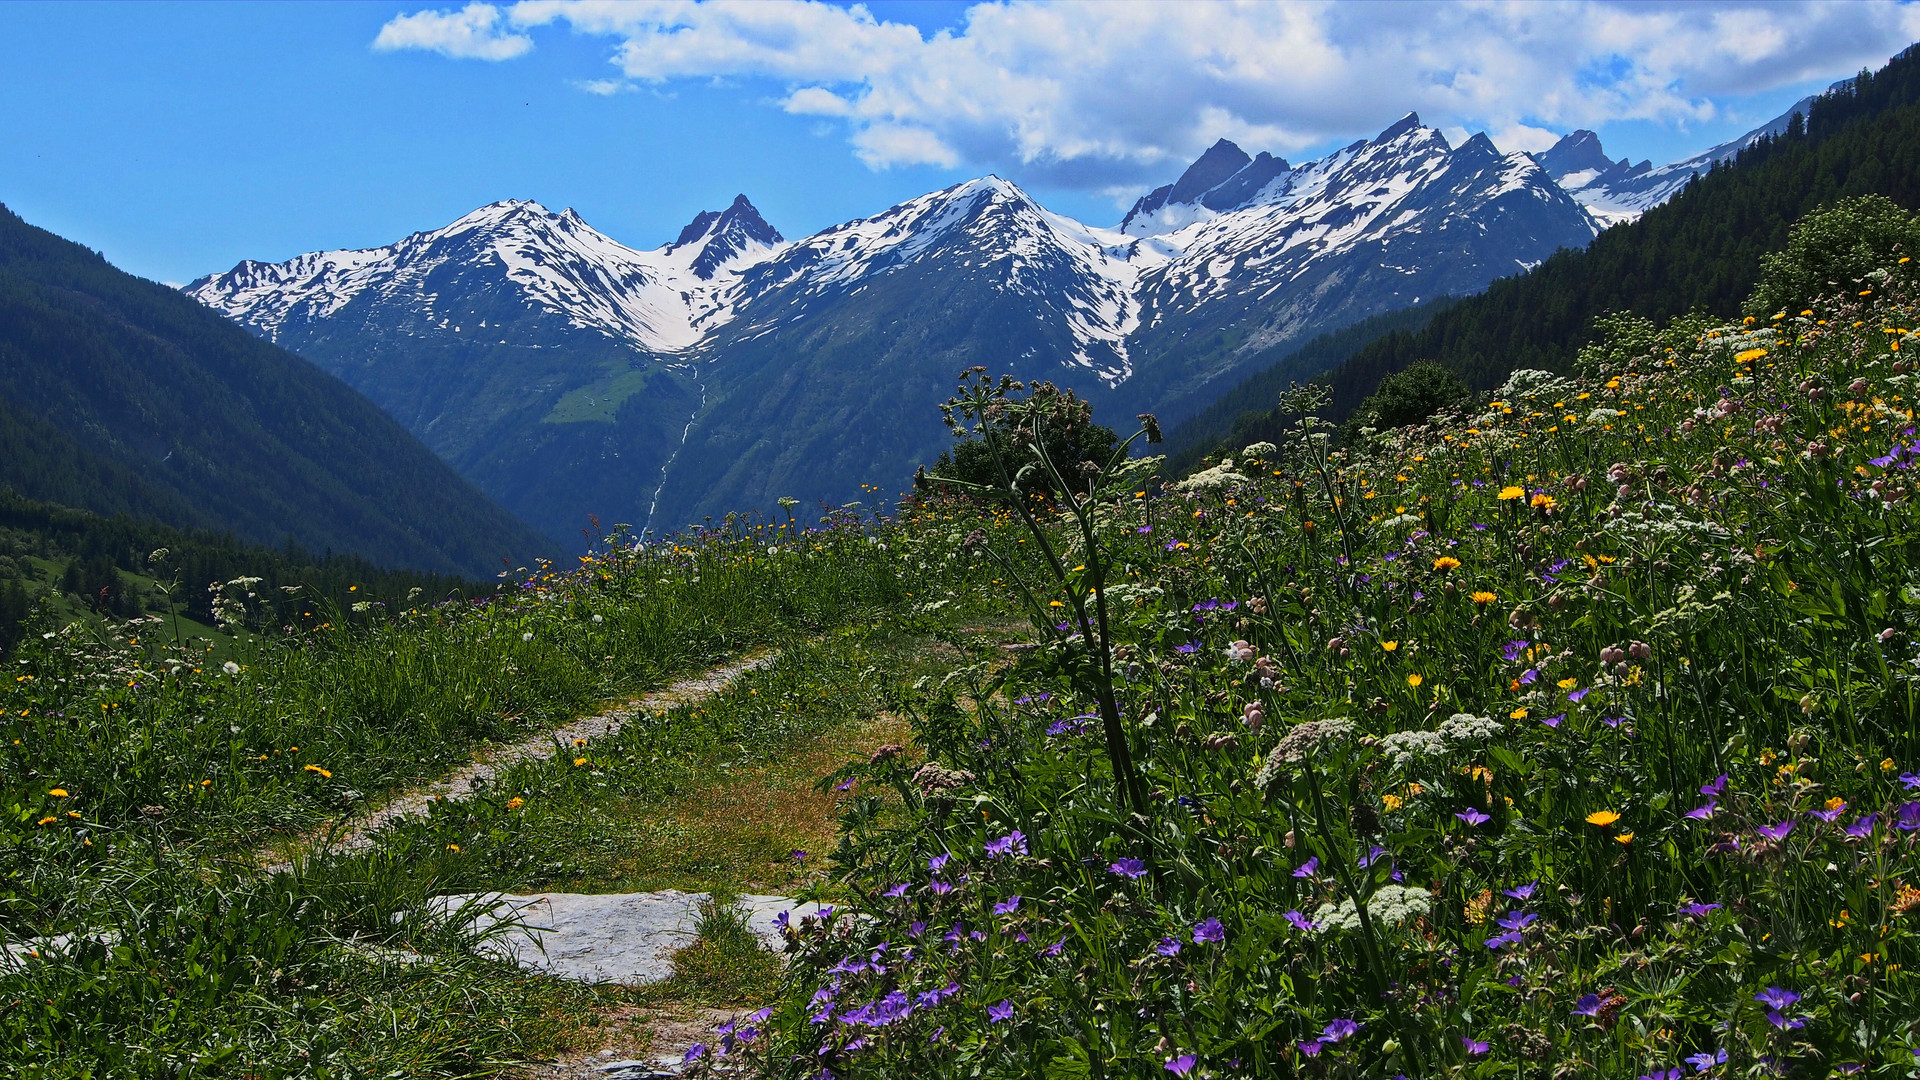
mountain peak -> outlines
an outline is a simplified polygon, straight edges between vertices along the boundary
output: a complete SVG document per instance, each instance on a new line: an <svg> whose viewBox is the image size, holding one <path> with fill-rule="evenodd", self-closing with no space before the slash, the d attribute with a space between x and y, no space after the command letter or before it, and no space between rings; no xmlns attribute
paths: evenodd
<svg viewBox="0 0 1920 1080"><path fill-rule="evenodd" d="M1222 183L1253 161L1244 151L1231 141L1221 138L1188 167L1172 187L1167 202L1192 202L1210 189Z"/></svg>
<svg viewBox="0 0 1920 1080"><path fill-rule="evenodd" d="M1616 166L1605 154L1598 135L1590 130L1580 129L1565 135L1549 149L1534 156L1536 160L1556 182L1571 174L1591 170L1603 174Z"/></svg>
<svg viewBox="0 0 1920 1080"><path fill-rule="evenodd" d="M1399 137L1422 126L1417 112L1410 111L1402 118L1384 130L1372 141L1376 144L1382 144L1390 142Z"/></svg>
<svg viewBox="0 0 1920 1080"><path fill-rule="evenodd" d="M696 215L665 250L670 254L683 247L699 244L702 248L689 267L700 280L711 280L723 265L755 245L770 247L784 241L782 235L767 222L745 194L738 194L725 211L704 211Z"/></svg>

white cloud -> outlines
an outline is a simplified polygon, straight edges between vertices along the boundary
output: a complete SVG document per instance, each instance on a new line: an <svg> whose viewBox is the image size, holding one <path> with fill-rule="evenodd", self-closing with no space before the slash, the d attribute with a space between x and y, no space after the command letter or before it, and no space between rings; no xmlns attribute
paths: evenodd
<svg viewBox="0 0 1920 1080"><path fill-rule="evenodd" d="M621 79L595 79L593 80L579 80L572 83L576 88L592 95L605 97L636 89L633 84Z"/></svg>
<svg viewBox="0 0 1920 1080"><path fill-rule="evenodd" d="M781 87L781 108L842 123L856 154L871 167L925 163L1005 169L1044 182L1102 192L1160 177L1220 137L1285 154L1376 131L1411 109L1447 131L1488 130L1503 149L1536 149L1560 131L1628 118L1680 126L1715 118L1728 98L1845 74L1879 63L1920 34L1920 7L1889 1L1664 5L1567 2L1307 3L986 2L969 8L960 27L926 36L910 25L878 21L866 9L799 0L524 0L505 10L503 26L490 6L402 16L387 24L375 45L497 58L530 48L525 31L550 24L617 40L614 62L626 78L659 85L681 79L769 80Z"/></svg>
<svg viewBox="0 0 1920 1080"><path fill-rule="evenodd" d="M423 11L394 17L382 27L372 46L375 50L392 51L415 49L436 52L452 58L503 61L523 55L534 47L532 39L523 34L501 32L501 12L492 4L470 3L462 10L445 12Z"/></svg>

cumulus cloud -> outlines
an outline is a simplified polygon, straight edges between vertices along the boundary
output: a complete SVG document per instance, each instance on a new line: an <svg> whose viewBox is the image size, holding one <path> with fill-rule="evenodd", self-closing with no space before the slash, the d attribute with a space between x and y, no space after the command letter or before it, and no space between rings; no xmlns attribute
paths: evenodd
<svg viewBox="0 0 1920 1080"><path fill-rule="evenodd" d="M1247 147L1288 153L1373 132L1411 109L1447 131L1490 130L1504 149L1537 149L1565 130L1627 118L1682 126L1717 118L1729 98L1852 73L1920 36L1920 8L1891 0L1789 4L1737 2L1678 5L1554 2L1358 4L989 2L970 7L959 28L925 35L913 26L878 20L865 9L799 0L523 0L500 13L486 5L397 17L375 44L497 59L531 48L526 31L551 24L615 40L614 63L625 78L655 85L693 77L771 80L782 108L842 125L856 154L872 168L924 163L1012 169L1024 177L1093 191L1114 190L1159 176L1224 135Z"/></svg>
<svg viewBox="0 0 1920 1080"><path fill-rule="evenodd" d="M503 61L523 55L534 47L532 39L524 34L503 32L502 13L492 4L470 3L464 9L443 12L424 11L397 16L384 25L373 43L373 48L382 51L417 50L432 51L452 58Z"/></svg>

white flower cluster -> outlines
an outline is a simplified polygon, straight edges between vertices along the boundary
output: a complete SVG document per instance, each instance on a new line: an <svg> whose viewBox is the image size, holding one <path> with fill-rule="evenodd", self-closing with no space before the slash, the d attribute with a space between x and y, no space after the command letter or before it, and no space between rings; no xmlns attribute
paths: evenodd
<svg viewBox="0 0 1920 1080"><path fill-rule="evenodd" d="M1445 741L1438 732L1416 731L1403 731L1390 734L1381 738L1378 745L1382 752L1390 757L1395 766L1403 766L1419 756L1436 757L1444 755L1446 748Z"/></svg>
<svg viewBox="0 0 1920 1080"><path fill-rule="evenodd" d="M1450 743L1462 743L1482 741L1489 739L1503 730L1503 725L1494 719L1463 713L1456 713L1441 723L1437 734Z"/></svg>
<svg viewBox="0 0 1920 1080"><path fill-rule="evenodd" d="M1589 423L1602 423L1624 414L1622 411L1604 407L1592 409L1585 420Z"/></svg>
<svg viewBox="0 0 1920 1080"><path fill-rule="evenodd" d="M1367 901L1367 912L1376 924L1389 928L1402 925L1428 913L1431 908L1431 896L1426 890L1388 883L1380 887ZM1313 921L1319 924L1323 932L1337 930L1353 930L1359 927L1358 913L1351 900L1342 900L1337 905L1330 903L1321 905L1313 914Z"/></svg>
<svg viewBox="0 0 1920 1080"><path fill-rule="evenodd" d="M1248 478L1234 470L1234 459L1225 458L1215 467L1197 473L1173 486L1183 491L1204 491L1228 489L1248 482Z"/></svg>
<svg viewBox="0 0 1920 1080"><path fill-rule="evenodd" d="M1260 441L1245 447L1243 451L1243 456L1248 459L1267 459L1277 451L1276 445L1270 442Z"/></svg>

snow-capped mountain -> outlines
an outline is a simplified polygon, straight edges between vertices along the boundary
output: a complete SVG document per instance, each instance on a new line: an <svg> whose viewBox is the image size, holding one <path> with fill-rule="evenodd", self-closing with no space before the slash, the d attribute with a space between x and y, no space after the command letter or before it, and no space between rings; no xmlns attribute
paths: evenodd
<svg viewBox="0 0 1920 1080"><path fill-rule="evenodd" d="M627 248L586 224L571 208L555 213L533 201L509 200L479 208L443 228L419 233L380 248L315 252L275 265L246 260L226 273L204 277L187 285L185 292L277 342L296 328L321 324L348 314L389 326L424 324L480 334L488 328L488 318L463 307L468 298L501 290L576 327L595 330L647 350L670 352L690 347L712 323L726 321L729 289L740 270L770 256L783 241L742 195L726 211L701 213L674 242L648 253Z"/></svg>
<svg viewBox="0 0 1920 1080"><path fill-rule="evenodd" d="M277 264L247 263L188 285L190 295L349 379L487 490L555 537L566 539L587 515L663 528L790 495L844 500L862 481L893 482L946 445L936 409L957 370L976 363L1073 386L1113 414L1155 410L1169 423L1199 408L1265 356L1334 327L1443 293L1467 294L1593 236L1593 221L1529 155L1502 155L1481 135L1455 148L1411 114L1379 135L1299 166L1220 141L1172 183L1143 198L1115 229L1092 227L1049 211L1011 181L984 176L788 243L741 196L728 209L699 214L670 245L637 251L596 232L574 213L505 201L380 249L315 253Z"/></svg>
<svg viewBox="0 0 1920 1080"><path fill-rule="evenodd" d="M1434 296L1478 292L1495 278L1523 271L1563 247L1583 247L1596 232L1590 218L1528 154L1501 154L1483 134L1452 148L1442 134L1410 114L1378 135L1297 167L1265 154L1251 159L1231 143L1216 144L1175 184L1140 201L1122 224L1129 260L1141 265L1141 327L1131 344L1142 368L1153 372L1141 385L1164 414L1176 419L1209 403L1210 388L1234 378L1262 351L1290 346L1323 331ZM1194 347L1223 330L1233 339L1226 348Z"/></svg>
<svg viewBox="0 0 1920 1080"><path fill-rule="evenodd" d="M1758 140L1785 132L1795 114L1806 117L1815 99L1811 95L1795 103L1785 113L1747 133L1681 161L1656 168L1647 159L1633 165L1626 157L1614 162L1607 158L1595 133L1585 129L1572 132L1535 158L1543 169L1592 215L1601 228L1638 218L1644 212L1667 201L1695 176L1731 159Z"/></svg>

